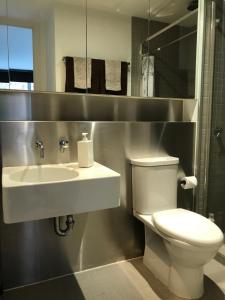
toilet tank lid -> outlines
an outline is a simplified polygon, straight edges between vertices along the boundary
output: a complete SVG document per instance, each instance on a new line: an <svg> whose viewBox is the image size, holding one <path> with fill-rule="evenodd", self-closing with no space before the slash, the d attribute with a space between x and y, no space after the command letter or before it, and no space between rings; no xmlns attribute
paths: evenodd
<svg viewBox="0 0 225 300"><path fill-rule="evenodd" d="M177 165L179 162L179 158L170 156L163 156L159 157L149 157L139 158L131 159L131 163L132 165L141 166L154 166Z"/></svg>

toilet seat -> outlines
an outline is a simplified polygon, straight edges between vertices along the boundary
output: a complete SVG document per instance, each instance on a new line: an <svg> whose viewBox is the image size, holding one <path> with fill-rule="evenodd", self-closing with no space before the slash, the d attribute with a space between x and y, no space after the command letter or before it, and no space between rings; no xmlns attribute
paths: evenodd
<svg viewBox="0 0 225 300"><path fill-rule="evenodd" d="M172 209L153 213L152 217L152 221L157 230L161 232L170 238L175 239L179 241L187 243L194 246L201 247L217 247L223 243L223 235L220 229L212 222L206 218L196 213L183 209Z"/></svg>
<svg viewBox="0 0 225 300"><path fill-rule="evenodd" d="M156 233L166 240L181 247L182 248L186 248L186 249L191 247L192 248L196 248L196 246L194 246L185 242L179 240L171 237L162 232L157 229L153 222L153 220L152 215L146 215L140 214L134 211L134 216L142 222L148 227L150 228Z"/></svg>

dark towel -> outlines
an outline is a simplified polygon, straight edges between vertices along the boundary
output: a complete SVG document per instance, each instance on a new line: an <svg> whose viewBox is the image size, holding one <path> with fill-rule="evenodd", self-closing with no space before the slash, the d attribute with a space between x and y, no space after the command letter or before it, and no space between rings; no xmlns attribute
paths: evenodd
<svg viewBox="0 0 225 300"><path fill-rule="evenodd" d="M123 95L127 95L127 83L128 63L126 62L121 62L121 91L110 91L106 90L105 85L105 62L104 60L96 59L92 59L92 69L91 88L89 89L79 89L74 87L74 66L73 57L65 57L66 74L65 91L66 92L86 93L100 94Z"/></svg>

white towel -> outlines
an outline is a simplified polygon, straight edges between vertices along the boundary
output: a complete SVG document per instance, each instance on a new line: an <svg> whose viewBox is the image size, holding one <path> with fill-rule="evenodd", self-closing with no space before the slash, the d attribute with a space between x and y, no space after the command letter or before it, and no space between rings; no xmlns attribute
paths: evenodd
<svg viewBox="0 0 225 300"><path fill-rule="evenodd" d="M154 95L154 56L144 56L142 59L142 69L141 88L141 96L146 97L153 97Z"/></svg>
<svg viewBox="0 0 225 300"><path fill-rule="evenodd" d="M110 60L106 60L105 63L105 70L106 86L106 90L115 91L121 91L121 61Z"/></svg>
<svg viewBox="0 0 225 300"><path fill-rule="evenodd" d="M78 57L74 57L74 87L77 88L82 89L91 88L91 59L89 58L84 58ZM86 70L87 72L87 77L86 74Z"/></svg>

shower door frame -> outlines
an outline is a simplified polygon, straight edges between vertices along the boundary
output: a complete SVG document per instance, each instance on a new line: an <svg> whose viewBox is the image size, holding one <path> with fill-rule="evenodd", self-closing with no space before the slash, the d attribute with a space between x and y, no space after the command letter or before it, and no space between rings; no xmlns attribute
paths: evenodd
<svg viewBox="0 0 225 300"><path fill-rule="evenodd" d="M216 2L213 0L205 0L204 7L202 2L202 17L204 32L203 34L204 40L203 44L205 45L203 54L202 69L202 81L198 99L200 99L198 105L198 117L197 136L196 159L195 163L196 169L196 175L198 179L198 188L196 192L195 210L201 214L207 216L208 190L209 164L211 129L212 108L213 86L214 60L215 39L216 23Z"/></svg>

